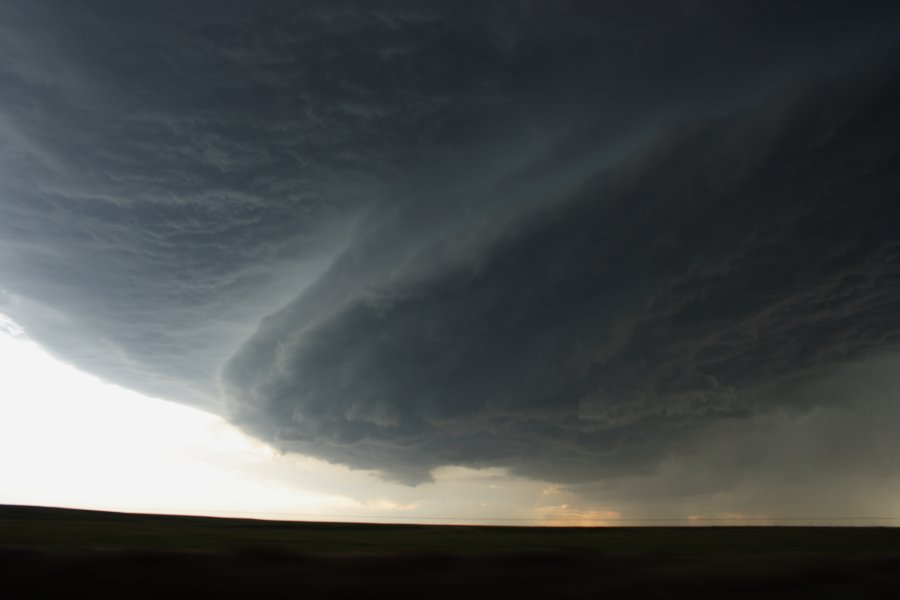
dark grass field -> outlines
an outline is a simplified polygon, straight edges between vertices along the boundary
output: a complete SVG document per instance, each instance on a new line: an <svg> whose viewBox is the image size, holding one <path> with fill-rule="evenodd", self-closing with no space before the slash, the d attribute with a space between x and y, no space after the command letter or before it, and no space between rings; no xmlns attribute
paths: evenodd
<svg viewBox="0 0 900 600"><path fill-rule="evenodd" d="M522 597L527 598L605 597L610 598L900 598L900 529L859 527L671 527L553 528L389 525L289 522L125 514L45 508L0 506L0 598L64 597L83 593L92 598L306 598L361 597L383 592L394 598Z"/></svg>

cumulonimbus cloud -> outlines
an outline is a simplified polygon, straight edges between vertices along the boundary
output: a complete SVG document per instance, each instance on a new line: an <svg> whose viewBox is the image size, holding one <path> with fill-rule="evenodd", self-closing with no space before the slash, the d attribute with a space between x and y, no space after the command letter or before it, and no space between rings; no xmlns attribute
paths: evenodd
<svg viewBox="0 0 900 600"><path fill-rule="evenodd" d="M161 3L123 10L104 2L72 3L48 0L0 7L0 308L43 345L82 368L129 387L227 414L248 431L283 447L418 483L439 465L500 466L528 476L571 482L639 472L710 427L817 402L791 389L835 367L891 351L897 343L897 223L896 8L886 5L850 11L841 3L747 6L718 3L495 2L483 7L444 2Z"/></svg>
<svg viewBox="0 0 900 600"><path fill-rule="evenodd" d="M872 76L824 83L732 114L674 127L648 147L595 174L567 195L510 222L475 249L441 233L447 220L428 220L436 230L420 244L398 232L423 226L414 209L370 232L305 295L268 319L225 369L225 380L239 423L284 446L417 482L442 464L507 466L527 475L566 481L637 469L658 459L672 444L700 429L789 406L794 397L782 391L837 366L894 349L900 341L900 320L891 305L900 284L900 215L892 195L898 184L896 126L889 115L900 94L894 65Z"/></svg>

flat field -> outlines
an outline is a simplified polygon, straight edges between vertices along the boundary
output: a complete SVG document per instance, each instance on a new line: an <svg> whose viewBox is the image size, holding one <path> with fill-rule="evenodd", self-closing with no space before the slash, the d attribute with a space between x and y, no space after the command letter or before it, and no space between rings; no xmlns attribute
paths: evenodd
<svg viewBox="0 0 900 600"><path fill-rule="evenodd" d="M521 598L611 597L616 598L849 598L900 598L900 529L877 527L634 527L566 528L400 525L292 522L130 514L0 505L0 595L7 598L58 597L62 594L86 593L95 598L232 598L256 596L267 598L356 597L386 592L393 597L453 598L515 595Z"/></svg>

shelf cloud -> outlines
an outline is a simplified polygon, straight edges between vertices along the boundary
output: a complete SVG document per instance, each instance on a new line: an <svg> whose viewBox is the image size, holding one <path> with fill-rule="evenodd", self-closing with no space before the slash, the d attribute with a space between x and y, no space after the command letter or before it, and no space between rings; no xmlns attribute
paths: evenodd
<svg viewBox="0 0 900 600"><path fill-rule="evenodd" d="M57 356L118 384L225 415L244 430L277 446L418 485L440 466L490 467L587 491L725 446L723 431L757 444L764 430L788 453L790 424L829 436L840 423L808 416L826 411L864 413L880 403L837 383L824 394L821 382L888 360L900 347L900 163L898 7L873 3L850 11L842 3L504 2L467 6L448 2L162 3L126 8L100 0L78 4L44 1L0 8L0 309ZM723 473L708 471L712 488L730 485Z"/></svg>

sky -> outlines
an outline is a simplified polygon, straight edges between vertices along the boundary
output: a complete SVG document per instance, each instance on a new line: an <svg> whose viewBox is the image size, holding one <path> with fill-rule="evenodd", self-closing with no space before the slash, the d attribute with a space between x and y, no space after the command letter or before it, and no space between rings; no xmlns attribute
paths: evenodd
<svg viewBox="0 0 900 600"><path fill-rule="evenodd" d="M603 523L631 519L900 518L900 131L900 5L892 2L667 2L233 1L153 2L35 0L0 5L0 310L3 316L1 502L190 512L497 521Z"/></svg>

